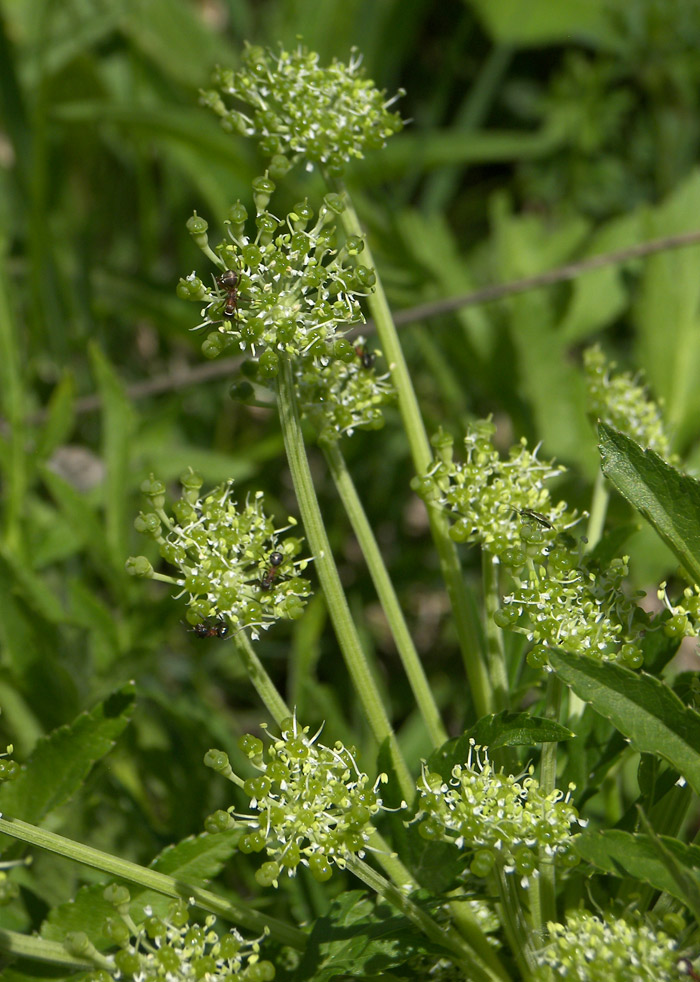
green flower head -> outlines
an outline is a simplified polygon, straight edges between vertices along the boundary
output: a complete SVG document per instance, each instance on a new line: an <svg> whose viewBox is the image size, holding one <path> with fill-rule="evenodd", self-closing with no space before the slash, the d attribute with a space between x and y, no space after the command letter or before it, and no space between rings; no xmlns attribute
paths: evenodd
<svg viewBox="0 0 700 982"><path fill-rule="evenodd" d="M247 210L239 201L229 212L228 237L213 250L209 247L206 222L197 215L189 220L189 231L218 269L209 286L193 273L179 281L178 296L204 304L200 328L211 329L201 348L206 357L214 358L231 346L258 359L261 379L273 379L278 372L280 356L310 355L325 360L354 358L353 346L341 335L344 330L364 320L358 299L373 291L375 272L356 260L365 246L361 236L344 236L336 226L336 218L345 208L341 195L327 194L316 218L307 201L298 202L282 221L267 209L275 184L266 176L252 182L256 213L254 231L249 227Z"/></svg>
<svg viewBox="0 0 700 982"><path fill-rule="evenodd" d="M308 168L322 164L330 175L339 176L350 159L363 157L365 150L383 147L390 136L401 130L403 123L398 114L388 109L403 92L390 99L362 74L361 59L354 48L348 64L335 60L326 68L319 65L319 55L301 46L289 52L282 48L277 52L247 44L239 71L219 69L214 78L215 89L202 93L202 101L219 116L225 129L258 139L261 152L269 158L283 158L288 161L305 160ZM222 98L222 94L250 107L247 112L237 108L228 108Z"/></svg>
<svg viewBox="0 0 700 982"><path fill-rule="evenodd" d="M648 391L629 373L612 374L616 366L614 362L608 362L599 346L595 345L584 352L584 364L586 379L588 414L594 425L601 420L617 428L644 447L652 449L668 460L670 454L670 443L666 433L660 406L650 398Z"/></svg>
<svg viewBox="0 0 700 982"><path fill-rule="evenodd" d="M318 360L308 356L300 360L296 369L295 382L302 412L314 425L317 431L319 442L328 444L338 440L343 434L352 435L356 429L372 430L381 428L385 423L381 407L394 400L396 394L387 374L378 374L375 368L376 353L368 347L363 337L357 337L351 358L336 359L325 365L319 365Z"/></svg>
<svg viewBox="0 0 700 982"><path fill-rule="evenodd" d="M302 728L293 717L281 724L281 736L271 738L267 745L251 734L244 735L238 744L260 774L243 782L243 789L250 801L250 813L242 814L230 808L228 815L215 813L206 827L212 831L236 825L246 830L239 842L239 849L246 853L265 852L268 858L256 872L256 878L262 886L276 885L283 871L292 877L300 864L308 867L316 880L329 880L334 865L342 869L351 855L363 856L373 829L371 818L383 807L378 787L388 779L382 773L374 783L358 768L353 751L338 742L331 748L318 742L320 731L310 737L308 727ZM216 751L211 751L218 770L225 771L225 762L218 760Z"/></svg>
<svg viewBox="0 0 700 982"><path fill-rule="evenodd" d="M534 978L539 982L554 982L563 978L569 982L669 982L679 978L677 944L663 932L656 932L639 920L616 919L606 916L602 918L580 909L569 913L564 924L548 923L549 943L537 952L538 969Z"/></svg>
<svg viewBox="0 0 700 982"><path fill-rule="evenodd" d="M235 927L224 933L215 930L216 917L208 915L203 924L191 923L187 904L180 900L172 902L164 916L157 916L149 906L144 908L145 919L137 925L130 915L128 889L112 886L105 890L105 899L115 898L115 915L107 920L103 932L120 948L114 955L101 956L95 951L95 957L103 966L88 977L88 982L186 982L193 979L211 982L272 982L276 975L273 963L260 959L262 939L246 940Z"/></svg>
<svg viewBox="0 0 700 982"><path fill-rule="evenodd" d="M151 501L153 510L141 513L135 521L137 530L158 542L161 557L179 570L179 578L156 574L146 557L131 557L126 568L132 575L158 578L174 584L188 597L188 620L203 637L212 632L223 638L229 627L250 629L253 637L279 619L296 619L303 613L304 599L310 592L309 582L298 574L307 566L307 560L296 558L301 550L301 540L291 536L282 539L272 520L263 513L262 491L247 499L243 507L238 507L233 498L231 481L201 496L202 478L190 470L181 478L183 496L173 504L171 517L165 510L165 486L153 477L142 483L142 490Z"/></svg>
<svg viewBox="0 0 700 982"><path fill-rule="evenodd" d="M472 738L467 762L454 767L448 782L425 766L417 786L419 794L418 831L427 840L448 842L473 854L470 869L476 876L486 876L498 865L507 873L518 872L523 878L534 872L541 854L551 863L556 859L566 865L576 864L577 857L572 848L572 826L583 823L570 801L573 785L565 794L558 789L546 795L534 776L532 767L519 779L493 769L487 749L477 746Z"/></svg>

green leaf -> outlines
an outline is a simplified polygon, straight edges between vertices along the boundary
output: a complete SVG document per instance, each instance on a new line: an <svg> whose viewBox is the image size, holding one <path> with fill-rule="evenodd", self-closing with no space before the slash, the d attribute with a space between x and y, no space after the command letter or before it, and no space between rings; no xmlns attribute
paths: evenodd
<svg viewBox="0 0 700 982"><path fill-rule="evenodd" d="M95 513L87 496L77 491L64 479L46 467L40 467L40 474L51 495L67 523L93 560L104 577L115 587L124 582L123 561L117 573L105 541L104 528Z"/></svg>
<svg viewBox="0 0 700 982"><path fill-rule="evenodd" d="M109 752L129 721L134 705L134 683L129 683L116 691L92 710L81 714L70 724L57 729L39 742L17 779L0 785L0 813L9 818L18 818L34 823L69 799L81 786L85 778L95 763Z"/></svg>
<svg viewBox="0 0 700 982"><path fill-rule="evenodd" d="M666 684L651 676L608 663L599 663L589 658L558 651L550 655L550 664L560 678L601 715L609 719L636 750L661 756L683 775L696 793L700 792L700 714L685 706Z"/></svg>
<svg viewBox="0 0 700 982"><path fill-rule="evenodd" d="M650 884L654 888L665 892L687 904L687 892L680 887L675 876L670 872L655 843L650 836L630 833L614 829L582 833L574 838L575 849L581 857L605 872L620 877L627 877ZM700 846L687 845L674 838L662 836L658 839L689 878L695 881L696 888L700 886L700 877L693 870L700 868Z"/></svg>
<svg viewBox="0 0 700 982"><path fill-rule="evenodd" d="M47 409L46 421L37 440L35 452L39 459L44 459L50 456L54 450L68 439L73 428L75 419L75 383L72 375L66 374L54 389L51 395Z"/></svg>
<svg viewBox="0 0 700 982"><path fill-rule="evenodd" d="M571 44L574 38L585 39L590 44L595 38L599 41L615 40L613 19L609 15L609 0L569 0L565 3L553 3L549 0L528 0L526 5L520 0L468 0L494 41L521 46L540 46L554 43Z"/></svg>
<svg viewBox="0 0 700 982"><path fill-rule="evenodd" d="M122 384L108 361L94 342L89 348L91 363L96 378L102 410L102 447L106 470L105 492L106 536L116 566L123 557L125 534L128 527L127 510L130 506L127 490L132 482L129 469L130 451L135 425L134 412L124 392Z"/></svg>
<svg viewBox="0 0 700 982"><path fill-rule="evenodd" d="M328 914L316 922L311 933L304 957L293 976L294 982L331 982L339 977L348 976L354 979L368 978L377 979L394 967L404 967L411 957L423 952L443 951L424 938L405 917L399 915L388 904L375 904L359 891L348 891L332 902Z"/></svg>
<svg viewBox="0 0 700 982"><path fill-rule="evenodd" d="M455 765L464 763L468 758L472 739L477 745L487 747L490 751L501 747L536 746L543 743L569 740L575 736L575 732L553 720L531 716L525 713L504 712L484 717L473 727L460 736L449 740L434 752L429 759L428 766L448 780Z"/></svg>
<svg viewBox="0 0 700 982"><path fill-rule="evenodd" d="M700 483L671 466L652 450L644 450L626 435L602 422L599 426L599 445L603 472L617 489L652 526L677 557L695 582L700 583Z"/></svg>

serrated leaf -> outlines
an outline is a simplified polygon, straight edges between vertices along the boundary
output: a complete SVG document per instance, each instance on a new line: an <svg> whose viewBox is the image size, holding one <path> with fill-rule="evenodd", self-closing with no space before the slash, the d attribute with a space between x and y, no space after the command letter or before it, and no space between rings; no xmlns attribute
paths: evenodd
<svg viewBox="0 0 700 982"><path fill-rule="evenodd" d="M684 776L696 793L700 792L700 714L685 706L665 683L645 673L639 673L608 663L600 663L585 657L558 651L550 654L550 664L559 677L600 714L609 719L636 750L661 756Z"/></svg>
<svg viewBox="0 0 700 982"><path fill-rule="evenodd" d="M599 446L603 472L616 488L651 525L678 558L695 582L700 583L700 482L682 473L667 463L655 451L643 449L623 433L601 422L599 426Z"/></svg>
<svg viewBox="0 0 700 982"><path fill-rule="evenodd" d="M429 759L428 764L429 768L441 774L443 778L448 779L455 765L464 763L468 758L472 740L478 745L493 750L503 747L534 746L548 742L558 742L571 739L576 735L573 731L553 720L531 716L525 713L504 712L487 716L479 720L476 725L460 736L449 740L434 752Z"/></svg>
<svg viewBox="0 0 700 982"><path fill-rule="evenodd" d="M89 712L82 713L70 724L58 728L38 743L18 778L0 786L0 814L34 823L70 798L79 788L94 764L109 752L130 719L135 700L133 683L129 683L115 692Z"/></svg>
<svg viewBox="0 0 700 982"><path fill-rule="evenodd" d="M304 957L293 976L294 982L330 982L340 976L348 976L354 979L368 978L376 979L395 966L404 966L411 957L419 953L439 950L420 934L409 921L386 904L375 904L359 891L350 891L331 902L328 914L316 922L311 933Z"/></svg>
<svg viewBox="0 0 700 982"><path fill-rule="evenodd" d="M616 829L582 833L574 838L575 849L581 857L606 873L649 883L653 888L666 892L687 904L687 897L661 857L653 840L647 835L630 833ZM700 868L700 847L685 844L674 838L661 836L659 840L687 875L693 878L700 888L700 876L693 871Z"/></svg>

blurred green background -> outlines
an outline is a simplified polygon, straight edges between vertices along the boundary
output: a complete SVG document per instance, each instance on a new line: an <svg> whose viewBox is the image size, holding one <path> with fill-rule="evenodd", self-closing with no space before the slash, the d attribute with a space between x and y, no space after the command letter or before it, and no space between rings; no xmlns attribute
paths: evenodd
<svg viewBox="0 0 700 982"><path fill-rule="evenodd" d="M241 494L262 487L279 519L297 513L274 412L237 405L228 398L231 371L203 373L195 307L175 299L177 277L208 268L184 227L193 209L208 219L215 240L228 207L264 168L254 145L226 134L196 101L215 64L237 65L243 43L294 45L299 37L326 61L361 49L368 75L389 93L406 88L398 108L410 124L387 148L353 167L347 176L395 310L404 309L651 239L700 228L700 1L687 0L322 0L1 0L0 11L0 451L2 526L0 553L0 738L24 761L40 738L134 677L139 695L135 718L106 765L92 771L78 801L61 807L59 829L143 862L169 842L200 830L205 814L228 803L228 789L200 765L205 750L220 745L236 759L235 738L263 718L256 698L227 642L198 640L182 626L183 609L162 585L128 580L125 557L148 548L132 529L142 479L152 471L175 487L178 474L190 464L211 484L234 476ZM587 507L597 458L594 433L586 418L579 352L596 340L625 367L640 368L665 407L677 450L693 465L700 428L700 247L693 247L606 267L569 282L405 326L402 335L429 431L441 424L459 437L469 419L494 413L503 448L523 435L572 469L560 492L579 508ZM468 694L454 684L457 653L421 505L408 489L411 472L397 414L390 411L384 431L353 436L344 447L449 726L457 732L468 710ZM262 659L305 723L327 722L327 737L363 743L338 652L318 599L298 625L274 627L258 644ZM428 750L362 562L318 453L312 460L329 529L352 605L411 760ZM36 925L47 905L70 895L74 871L37 876L23 914L7 914L11 928ZM647 587L673 570L668 554L643 532L631 543L637 586ZM297 168L280 191L280 207L323 193L319 179ZM478 583L476 559L465 551L465 574Z"/></svg>

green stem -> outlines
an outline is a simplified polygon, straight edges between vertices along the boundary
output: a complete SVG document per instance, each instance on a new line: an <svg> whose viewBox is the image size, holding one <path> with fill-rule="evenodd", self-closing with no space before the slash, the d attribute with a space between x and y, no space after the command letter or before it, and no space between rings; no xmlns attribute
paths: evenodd
<svg viewBox="0 0 700 982"><path fill-rule="evenodd" d="M497 882L501 908L501 923L512 954L520 970L523 980L529 979L532 974L534 960L531 953L529 934L525 921L523 910L513 880L513 874L506 874L500 868L495 875Z"/></svg>
<svg viewBox="0 0 700 982"><path fill-rule="evenodd" d="M19 331L10 297L10 286L6 266L6 242L3 235L0 239L0 404L9 429L7 463L3 477L4 481L3 535L5 544L12 553L21 553L21 522L27 486L27 441L24 414L23 373L19 347Z"/></svg>
<svg viewBox="0 0 700 982"><path fill-rule="evenodd" d="M484 630L486 641L489 672L493 691L494 702L496 711L507 710L510 704L508 678L503 641L503 633L494 621L494 616L500 605L500 596L498 586L498 566L490 554L482 549L482 578L484 594L485 620Z"/></svg>
<svg viewBox="0 0 700 982"><path fill-rule="evenodd" d="M22 957L54 965L59 965L66 969L75 971L95 968L95 961L81 958L68 952L62 943L47 940L34 936L26 935L7 929L0 929L0 950L14 957Z"/></svg>
<svg viewBox="0 0 700 982"><path fill-rule="evenodd" d="M251 643L245 631L239 631L233 636L238 651L241 656L244 666L251 681L267 710L278 725L292 716L292 712L277 689L257 656Z"/></svg>
<svg viewBox="0 0 700 982"><path fill-rule="evenodd" d="M441 508L428 503L427 510L431 531L451 605L463 660L477 716L483 716L491 712L492 694L482 651L481 634L473 600L465 584L455 544L449 537L449 524ZM408 440L415 470L418 475L424 475L432 461L432 453L409 372L386 298L369 245L365 240L363 261L374 268L377 278L374 291L368 296L368 303L397 392L399 408ZM364 236L359 219L343 186L327 179L335 191L344 194L346 207L340 216L347 234Z"/></svg>
<svg viewBox="0 0 700 982"><path fill-rule="evenodd" d="M420 929L428 938L447 950L466 972L470 982L503 982L503 978L484 965L467 943L452 929L444 929L420 908L407 898L404 893L361 860L352 856L347 862L347 868L371 889L398 909Z"/></svg>
<svg viewBox="0 0 700 982"><path fill-rule="evenodd" d="M291 361L286 357L280 356L280 372L277 378L278 406L286 452L302 519L330 616L342 654L374 737L380 745L385 744L389 750L402 795L410 803L415 795L414 783L402 755L373 677L366 660L357 631L350 612L330 546L315 491L304 444L296 398Z"/></svg>
<svg viewBox="0 0 700 982"><path fill-rule="evenodd" d="M587 551L592 550L601 539L604 526L609 499L609 492L603 473L599 470L595 481L587 532Z"/></svg>
<svg viewBox="0 0 700 982"><path fill-rule="evenodd" d="M435 747L442 745L448 738L431 690L407 626L397 597L372 530L338 444L334 441L323 448L335 484L362 551L379 599L385 614L410 685L431 740Z"/></svg>
<svg viewBox="0 0 700 982"><path fill-rule="evenodd" d="M553 860L540 850L539 876L533 882L534 891L538 896L538 904L532 908L536 931L540 933L547 922L556 920L556 890L555 867ZM540 767L540 786L546 794L550 794L556 787L557 742L548 742L543 744ZM545 716L557 721L560 715L562 696L562 683L554 674L548 678Z"/></svg>
<svg viewBox="0 0 700 982"><path fill-rule="evenodd" d="M307 943L304 933L276 919L262 914L245 906L226 900L211 892L159 872L113 856L91 847L16 819L0 818L0 832L91 867L173 898L192 898L198 906L238 925L259 932L269 930L269 935L281 944L289 945L302 951Z"/></svg>

